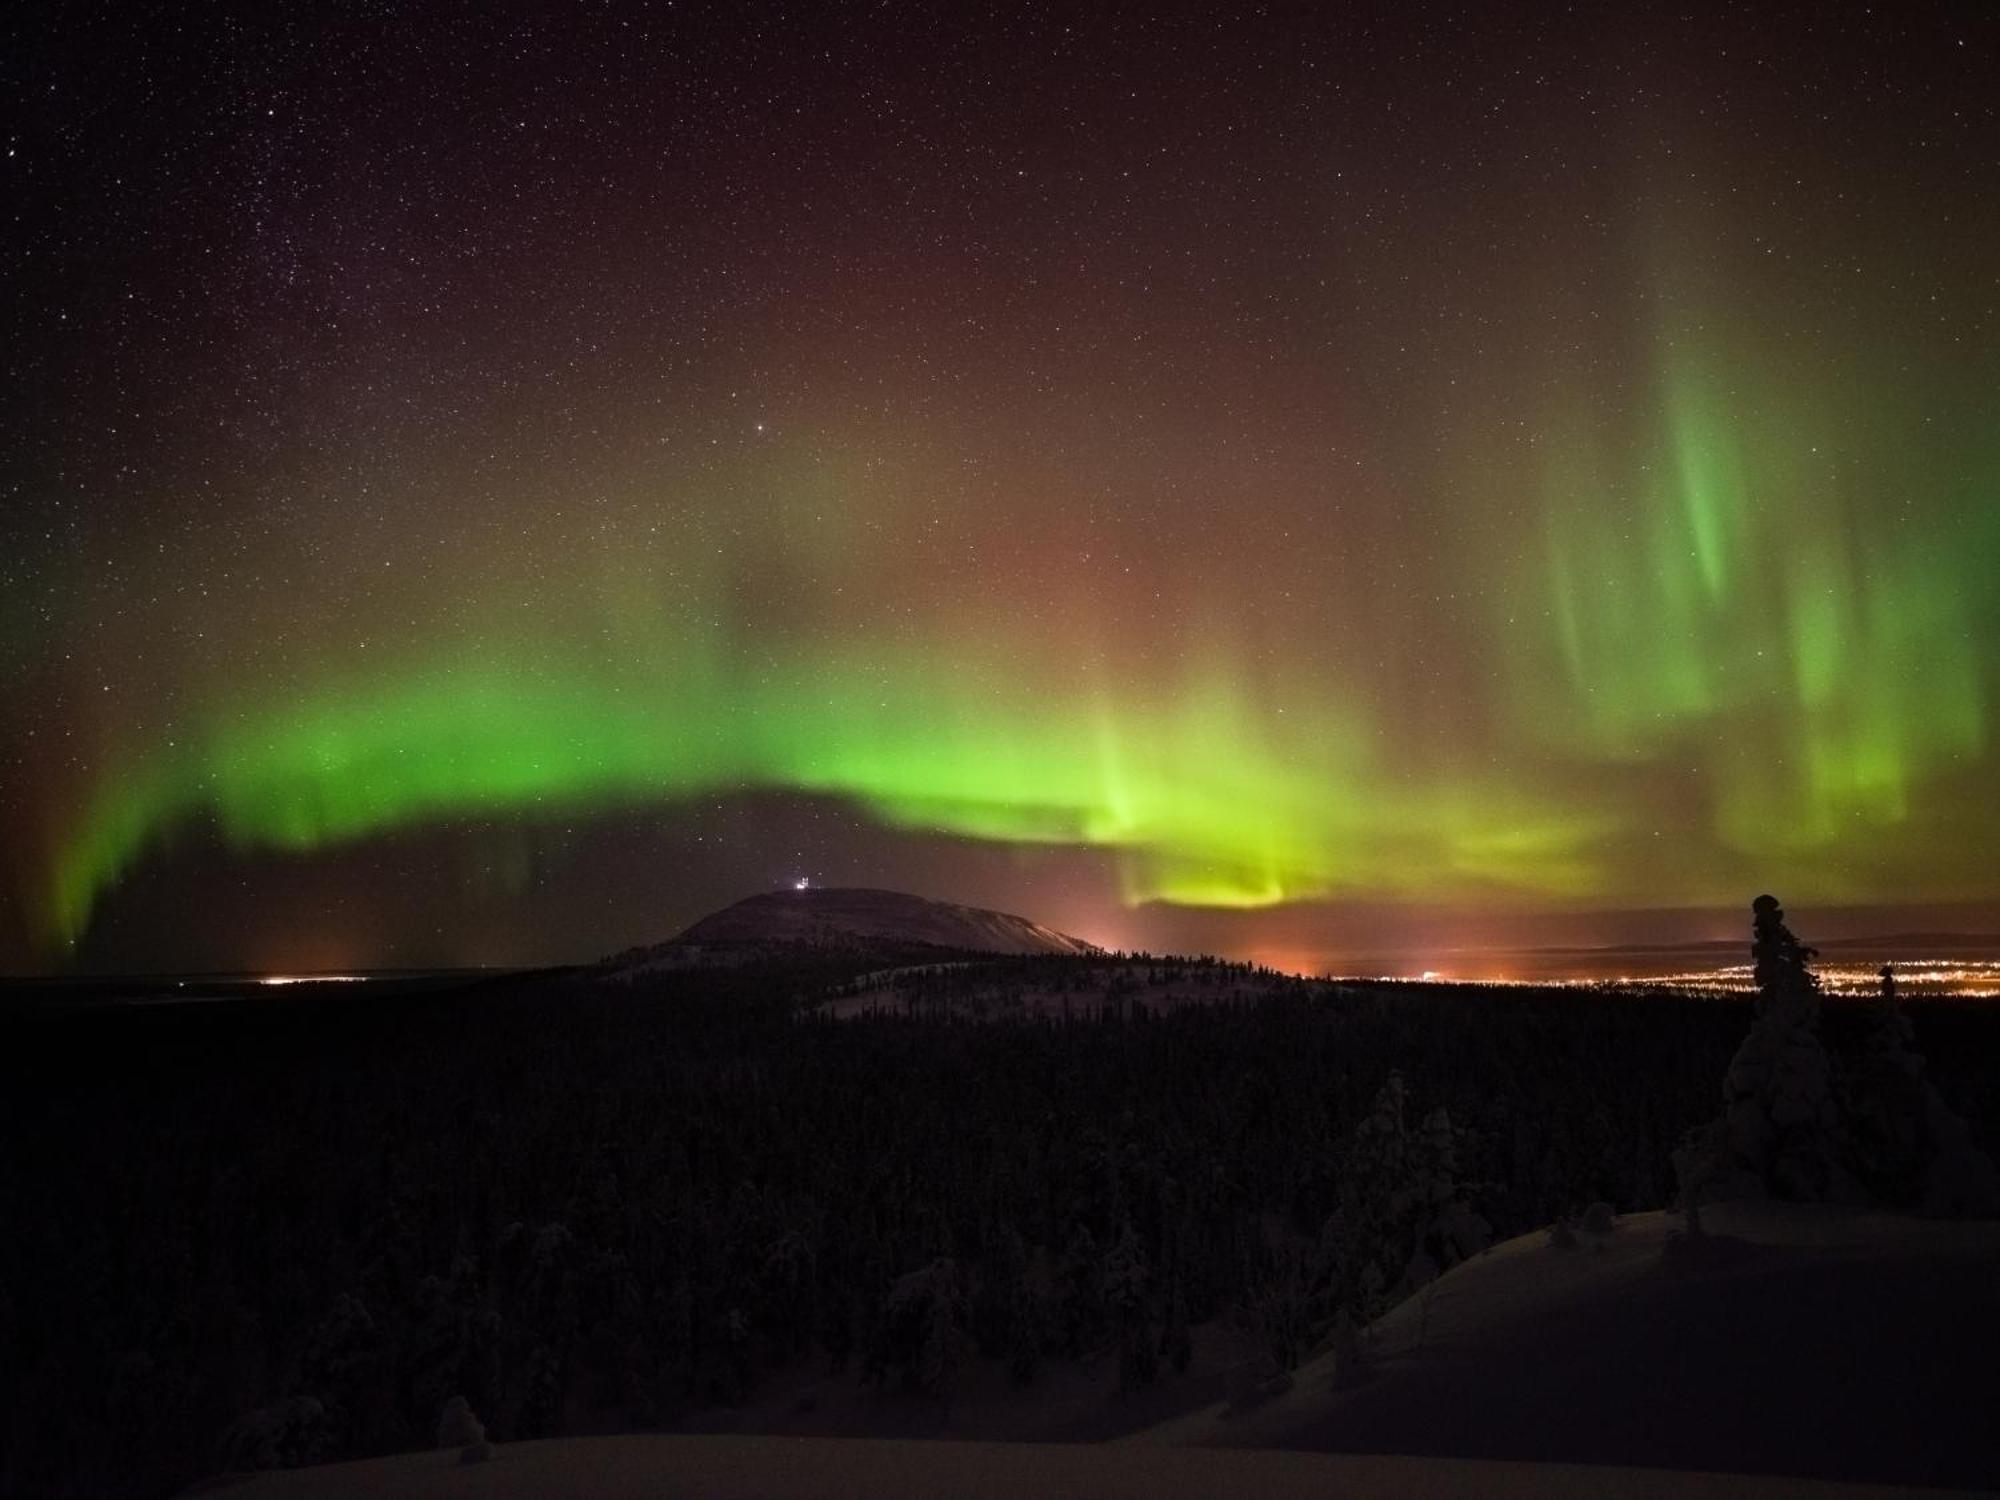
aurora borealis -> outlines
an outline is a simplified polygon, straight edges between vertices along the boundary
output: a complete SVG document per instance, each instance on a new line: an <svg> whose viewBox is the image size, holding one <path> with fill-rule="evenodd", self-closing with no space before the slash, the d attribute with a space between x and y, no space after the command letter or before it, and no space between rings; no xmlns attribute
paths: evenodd
<svg viewBox="0 0 2000 1500"><path fill-rule="evenodd" d="M61 7L10 22L7 478L0 532L0 823L6 851L5 966L558 961L654 938L756 882L801 876L1001 904L1092 935L1216 907L1300 933L1349 902L1488 912L1720 906L1778 887L1791 905L1999 899L2000 153L1994 25L1927 8L1457 15L1419 7L960 17L949 9L611 6L589 10L216 11L191 19Z"/></svg>

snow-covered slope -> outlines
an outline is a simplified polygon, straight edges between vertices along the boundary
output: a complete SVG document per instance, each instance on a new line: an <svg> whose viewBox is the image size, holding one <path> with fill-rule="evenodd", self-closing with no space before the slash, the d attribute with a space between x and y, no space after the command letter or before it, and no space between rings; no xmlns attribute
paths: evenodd
<svg viewBox="0 0 2000 1500"><path fill-rule="evenodd" d="M1197 1497L1257 1497L1261 1500L1687 1500L1947 1500L1950 1492L1633 1469L1337 1454L1164 1449L1121 1445L1066 1445L796 1438L633 1436L541 1441L500 1446L489 1461L461 1466L452 1452L431 1452L230 1479L218 1492L235 1500L324 1500L359 1495L395 1500L463 1497L467 1500L537 1500L586 1495L598 1500L856 1500L1193 1500Z"/></svg>
<svg viewBox="0 0 2000 1500"><path fill-rule="evenodd" d="M1330 1353L1303 1366L1289 1391L1255 1405L1212 1405L1117 1442L1072 1444L729 1435L639 1435L500 1444L489 1461L461 1465L455 1452L434 1452L213 1481L244 1500L308 1500L355 1493L389 1497L686 1496L811 1500L827 1497L1183 1497L1221 1495L1590 1500L1798 1496L1805 1500L1974 1493L2000 1484L2000 1448L1990 1434L2000 1383L2000 1222L1934 1222L1820 1206L1765 1203L1711 1206L1700 1245L1680 1241L1678 1216L1640 1213L1563 1248L1543 1232L1510 1241L1461 1266L1378 1321L1345 1367Z"/></svg>
<svg viewBox="0 0 2000 1500"><path fill-rule="evenodd" d="M2000 1485L2000 1223L1927 1221L1825 1206L1769 1203L1718 1205L1703 1213L1710 1234L1696 1246L1680 1239L1677 1214L1628 1215L1611 1233L1560 1249L1545 1231L1508 1242L1461 1266L1378 1321L1346 1369L1330 1352L1300 1369L1290 1391L1248 1411L1216 1406L1141 1434L1135 1441L1634 1465L1992 1488Z"/></svg>
<svg viewBox="0 0 2000 1500"><path fill-rule="evenodd" d="M766 949L809 948L879 949L886 951L932 948L1006 954L1091 954L1099 951L1094 945L1014 915L883 890L830 888L774 891L751 896L700 920L666 944L620 955L606 964L614 972L678 966L712 957L725 959Z"/></svg>

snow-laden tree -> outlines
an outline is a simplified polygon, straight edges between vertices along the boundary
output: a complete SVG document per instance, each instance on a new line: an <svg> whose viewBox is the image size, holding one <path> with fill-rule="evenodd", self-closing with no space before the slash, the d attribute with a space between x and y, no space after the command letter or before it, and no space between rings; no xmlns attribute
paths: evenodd
<svg viewBox="0 0 2000 1500"><path fill-rule="evenodd" d="M1841 1058L1837 1081L1853 1168L1871 1191L1890 1203L1934 1215L1981 1215L2000 1211L2000 1176L1991 1160L1974 1145L1967 1123L1953 1111L1926 1076L1927 1061L1917 1046L1913 1026L1897 999L1893 972L1885 966L1879 1001L1858 1046Z"/></svg>
<svg viewBox="0 0 2000 1500"><path fill-rule="evenodd" d="M1105 1259L1103 1282L1105 1298L1118 1339L1120 1355L1120 1386L1128 1390L1150 1385L1158 1375L1158 1352L1153 1338L1150 1299L1150 1268L1146 1252L1130 1223L1126 1223Z"/></svg>
<svg viewBox="0 0 2000 1500"><path fill-rule="evenodd" d="M324 1404L313 1396L293 1396L270 1402L243 1416L226 1431L220 1446L221 1467L227 1471L257 1470L299 1467L323 1462L335 1451L336 1437Z"/></svg>
<svg viewBox="0 0 2000 1500"><path fill-rule="evenodd" d="M455 1394L445 1402L440 1413L437 1432L437 1446L442 1449L457 1449L462 1463L480 1462L492 1456L492 1448L483 1425L464 1396Z"/></svg>
<svg viewBox="0 0 2000 1500"><path fill-rule="evenodd" d="M946 1256L896 1279L884 1299L881 1323L881 1345L870 1363L880 1375L899 1369L907 1386L933 1396L946 1396L968 1351L965 1297L956 1261Z"/></svg>
<svg viewBox="0 0 2000 1500"><path fill-rule="evenodd" d="M1751 1028L1732 1059L1724 1079L1722 1115L1690 1136L1674 1154L1683 1207L1697 1217L1701 1202L1771 1197L1802 1201L1865 1202L1866 1190L1843 1164L1841 1117L1831 1062L1819 1036L1820 986L1808 963L1816 951L1799 942L1786 925L1778 899L1764 894L1753 903L1753 959L1757 991Z"/></svg>
<svg viewBox="0 0 2000 1500"><path fill-rule="evenodd" d="M1323 1236L1338 1304L1369 1317L1491 1243L1491 1226L1474 1210L1458 1177L1459 1136L1444 1107L1433 1109L1415 1132L1406 1124L1407 1091L1400 1071L1392 1071L1341 1153L1337 1206Z"/></svg>

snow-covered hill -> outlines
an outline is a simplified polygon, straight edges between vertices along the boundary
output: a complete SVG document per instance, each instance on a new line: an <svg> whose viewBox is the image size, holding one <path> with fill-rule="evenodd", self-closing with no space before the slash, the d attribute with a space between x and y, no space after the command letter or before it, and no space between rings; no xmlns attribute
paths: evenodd
<svg viewBox="0 0 2000 1500"><path fill-rule="evenodd" d="M2000 1221L1942 1222L1818 1205L1763 1202L1711 1206L1704 1241L1686 1241L1678 1214L1638 1213L1565 1249L1545 1231L1509 1241L1462 1265L1376 1322L1355 1358L1326 1353L1298 1370L1290 1391L1248 1411L1217 1405L1138 1435L1138 1441L1602 1464L2000 1488L2000 1443L1994 1436L2000 1388Z"/></svg>
<svg viewBox="0 0 2000 1500"><path fill-rule="evenodd" d="M1011 954L1095 954L1096 946L1015 915L939 901L904 893L858 887L771 891L752 896L697 921L667 943L624 953L606 961L605 969L617 975L710 962L740 961L767 952L814 948L901 953L926 949Z"/></svg>

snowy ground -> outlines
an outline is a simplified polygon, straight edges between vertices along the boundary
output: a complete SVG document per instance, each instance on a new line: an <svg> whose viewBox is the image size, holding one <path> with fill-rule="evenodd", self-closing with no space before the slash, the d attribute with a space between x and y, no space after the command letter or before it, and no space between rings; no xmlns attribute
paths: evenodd
<svg viewBox="0 0 2000 1500"><path fill-rule="evenodd" d="M1177 1500L1181 1497L1236 1496L1264 1500L1627 1500L1778 1500L1867 1500L1871 1497L1940 1497L1947 1492L1613 1468L1331 1454L1174 1449L1125 1445L1056 1445L844 1439L642 1436L544 1441L503 1446L485 1463L461 1466L451 1453L426 1453L254 1476L210 1492L236 1500L306 1500L363 1495L384 1499L527 1500L531 1497L592 1496L606 1500L951 1500Z"/></svg>

